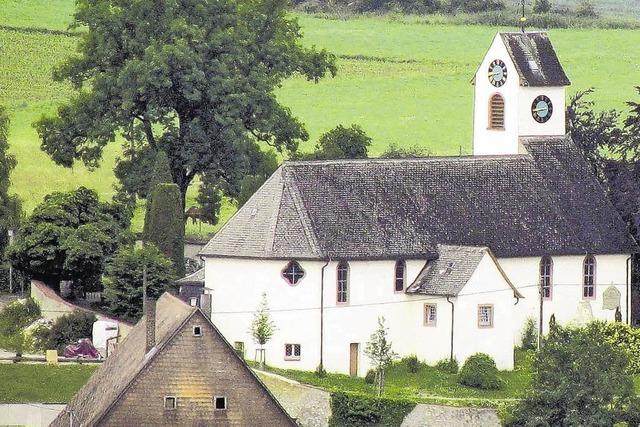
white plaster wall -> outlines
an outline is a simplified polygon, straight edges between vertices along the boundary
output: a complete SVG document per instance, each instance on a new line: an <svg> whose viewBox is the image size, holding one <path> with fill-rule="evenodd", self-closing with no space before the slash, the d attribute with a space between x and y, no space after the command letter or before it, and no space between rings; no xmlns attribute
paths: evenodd
<svg viewBox="0 0 640 427"><path fill-rule="evenodd" d="M626 318L626 260L629 255L596 255L596 282L595 299L587 300L582 299L582 272L584 256L553 256L553 280L552 299L543 301L543 308L544 330L548 331L548 324L551 314L555 314L556 320L563 325L575 320L580 302L587 301L591 307L595 319L614 321L615 310L603 310L603 291L610 286L614 286L621 292L621 310L624 322ZM525 258L503 258L499 260L500 264L513 283L525 297L516 307L514 320L516 325L516 339L518 344L521 329L527 317L531 317L537 320L539 316L539 299L538 286L540 257L527 257Z"/></svg>
<svg viewBox="0 0 640 427"><path fill-rule="evenodd" d="M518 153L518 91L520 87L519 76L499 34L497 34L492 43L475 76L474 113L474 122L473 155L481 155L514 154ZM489 100L496 93L501 94L505 101L505 130L489 130ZM493 87L488 78L489 66L496 58L504 61L507 68L507 79L505 84L499 88Z"/></svg>
<svg viewBox="0 0 640 427"><path fill-rule="evenodd" d="M331 372L349 373L350 343L359 343L358 375L363 376L369 368L369 362L364 352L367 341L376 328L378 316L384 316L394 350L402 356L416 354L419 359L432 363L449 356L450 342L451 309L445 298L410 295L394 292L394 278L395 260L382 261L350 261L350 290L348 304L336 304L336 262L330 262L325 271L324 330L324 367ZM249 332L249 327L264 291L277 329L266 349L267 363L273 366L306 370L314 370L320 362L320 280L323 261L299 261L307 275L295 286L289 286L279 274L288 261L208 258L205 263L206 273L206 285L212 294L212 319L230 342L244 341L247 358L254 359L256 349ZM456 331L461 331L466 323L473 324L473 330L459 334L460 342L455 346L456 356L461 362L470 354L481 351L491 354L503 369L512 367L513 345L486 346L474 337L477 327L477 308L466 310L464 304L456 316ZM424 326L424 303L437 304L437 327ZM286 343L301 344L301 360L293 361L284 359L284 347ZM407 285L413 281L424 265L424 260L408 260L407 265ZM478 287L499 279L496 272L484 267L478 273ZM511 329L502 339L493 338L486 342L495 344L514 339ZM497 293L490 298L500 316L504 317ZM487 336L504 333L502 327L482 332ZM460 297L461 303L474 304L476 296ZM507 295L507 305L512 304L513 298Z"/></svg>
<svg viewBox="0 0 640 427"><path fill-rule="evenodd" d="M518 93L518 108L520 112L518 124L518 134L521 136L562 136L566 134L565 117L565 87L521 87ZM532 104L536 97L541 95L545 95L551 99L553 106L553 112L550 120L545 123L540 123L536 122L532 115L531 110Z"/></svg>
<svg viewBox="0 0 640 427"><path fill-rule="evenodd" d="M480 352L488 354L494 359L499 369L514 369L514 328L513 319L516 301L513 291L497 268L491 257L487 253L467 284L458 296L456 306L456 319L454 347L454 352L460 365L471 355ZM492 328L479 328L478 323L478 305L492 305L494 312L494 322Z"/></svg>

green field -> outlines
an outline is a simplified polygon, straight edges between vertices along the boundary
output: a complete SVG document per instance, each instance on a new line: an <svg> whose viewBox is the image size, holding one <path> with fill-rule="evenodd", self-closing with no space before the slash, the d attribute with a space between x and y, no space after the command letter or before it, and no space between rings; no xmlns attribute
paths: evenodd
<svg viewBox="0 0 640 427"><path fill-rule="evenodd" d="M364 17L344 20L298 15L307 44L326 48L338 55L339 75L314 85L301 78L290 79L279 91L278 96L307 126L312 139L302 147L309 151L319 135L339 124L360 124L373 139L372 154L377 156L391 143L402 145L420 145L435 154L469 153L471 145L471 125L473 90L470 81L478 64L496 32L506 29L480 26L429 25L386 17ZM114 144L107 151L101 168L91 172L79 164L72 169L57 167L39 149L39 141L31 123L43 113L53 111L56 105L71 95L70 87L50 81L51 68L73 52L77 37L11 29L5 27L36 27L60 30L67 28L72 8L71 0L1 0L0 31L0 102L9 108L12 116L11 147L19 162L13 177L13 190L23 198L25 207L28 212L50 191L70 189L82 185L94 188L107 198L113 193L113 164L120 151ZM568 93L593 87L597 90L594 99L599 109L624 109L626 100L637 99L633 87L640 84L640 62L637 55L640 32L631 30L566 29L549 31L573 85ZM233 205L226 204L223 219L233 213ZM135 229L141 226L141 215L136 215ZM188 233L197 234L197 228L189 226ZM210 233L214 228L203 226L203 233ZM626 3L611 0L611 6Z"/></svg>

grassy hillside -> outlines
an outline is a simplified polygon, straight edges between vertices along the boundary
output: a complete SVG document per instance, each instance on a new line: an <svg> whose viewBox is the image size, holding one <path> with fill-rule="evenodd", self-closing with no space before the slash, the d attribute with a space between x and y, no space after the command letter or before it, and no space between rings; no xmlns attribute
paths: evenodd
<svg viewBox="0 0 640 427"><path fill-rule="evenodd" d="M298 77L287 81L277 95L308 126L312 141L302 147L309 150L321 133L339 124L359 123L373 138L372 155L378 155L391 143L402 145L421 145L435 154L454 154L470 152L473 92L469 81L498 28L475 26L428 25L395 21L387 17L368 17L346 20L333 20L299 15L306 43L326 48L339 56L339 76L314 84ZM55 166L39 149L39 142L31 123L43 113L53 111L56 104L72 95L69 86L51 82L51 68L73 51L77 38L65 35L7 29L6 26L37 26L60 30L67 28L72 9L70 0L3 0L0 18L0 52L0 102L8 107L12 113L11 148L20 162L13 176L13 189L24 199L26 209L30 210L49 192L85 185L94 188L107 198L112 194L113 175L112 168L119 151L114 144L107 151L101 168L91 172L79 164L71 170ZM573 83L569 93L594 86L597 90L596 100L598 109L625 108L625 101L636 97L632 86L640 84L640 67L635 52L640 40L640 32L627 30L586 30L554 30L550 33L560 57ZM229 217L234 208L227 203L223 218ZM136 216L136 228L141 225L141 215ZM212 232L212 227L203 227L203 233ZM190 226L189 233L197 233L199 229Z"/></svg>

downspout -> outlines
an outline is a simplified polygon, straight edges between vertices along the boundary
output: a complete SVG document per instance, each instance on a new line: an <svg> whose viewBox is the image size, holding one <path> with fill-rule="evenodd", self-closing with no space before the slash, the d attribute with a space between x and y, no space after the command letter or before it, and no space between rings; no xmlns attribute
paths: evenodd
<svg viewBox="0 0 640 427"><path fill-rule="evenodd" d="M450 300L450 296L448 294L446 297L447 302L451 304L451 327L450 348L450 360L453 361L454 359L454 320L455 308L454 303Z"/></svg>
<svg viewBox="0 0 640 427"><path fill-rule="evenodd" d="M632 260L632 256L629 256L626 261L626 323L630 325L630 297L631 299L630 290L630 264Z"/></svg>
<svg viewBox="0 0 640 427"><path fill-rule="evenodd" d="M320 307L320 354L319 371L323 370L323 335L324 327L323 329L324 321L324 275L325 269L329 264L331 262L331 258L329 257L326 262L321 269L321 284Z"/></svg>

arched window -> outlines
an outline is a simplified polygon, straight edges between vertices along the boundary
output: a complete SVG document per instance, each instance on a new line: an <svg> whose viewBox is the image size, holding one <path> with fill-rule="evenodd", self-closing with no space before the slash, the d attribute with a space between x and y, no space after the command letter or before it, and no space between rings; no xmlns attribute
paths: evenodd
<svg viewBox="0 0 640 427"><path fill-rule="evenodd" d="M404 260L398 260L395 265L395 271L394 292L403 292L405 286L406 268L406 264Z"/></svg>
<svg viewBox="0 0 640 427"><path fill-rule="evenodd" d="M595 257L591 255L587 255L584 260L583 265L583 298L595 298L595 288L596 262Z"/></svg>
<svg viewBox="0 0 640 427"><path fill-rule="evenodd" d="M285 280L291 285L295 285L304 277L305 273L299 263L294 260L289 262L286 267L282 271L282 275Z"/></svg>
<svg viewBox="0 0 640 427"><path fill-rule="evenodd" d="M341 261L337 267L337 303L348 303L349 271L349 266L347 262Z"/></svg>
<svg viewBox="0 0 640 427"><path fill-rule="evenodd" d="M505 126L505 107L504 98L499 94L495 94L490 98L489 113L489 129L496 130L504 130Z"/></svg>
<svg viewBox="0 0 640 427"><path fill-rule="evenodd" d="M553 264L552 259L548 256L544 256L540 262L540 283L542 294L543 299L552 299L552 280Z"/></svg>

